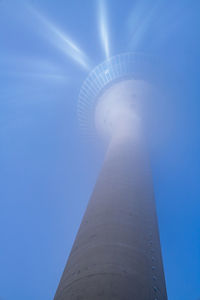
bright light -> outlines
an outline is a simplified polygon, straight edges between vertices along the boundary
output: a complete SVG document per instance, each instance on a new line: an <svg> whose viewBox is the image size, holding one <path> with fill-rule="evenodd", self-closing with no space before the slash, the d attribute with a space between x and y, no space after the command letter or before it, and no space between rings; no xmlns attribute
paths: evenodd
<svg viewBox="0 0 200 300"><path fill-rule="evenodd" d="M110 54L109 44L108 31L107 16L105 6L105 1L103 0L99 0L99 11L100 15L99 18L100 34L102 45L105 52L106 58L109 58Z"/></svg>
<svg viewBox="0 0 200 300"><path fill-rule="evenodd" d="M114 84L106 90L103 94L98 100L96 108L95 119L96 126L98 131L105 136L112 136L128 134L135 134L139 133L140 126L140 122L141 108L147 97L149 97L149 92L152 86L141 80L128 79Z"/></svg>
<svg viewBox="0 0 200 300"><path fill-rule="evenodd" d="M31 10L37 18L43 25L46 30L45 34L52 43L57 47L64 53L71 58L80 65L86 70L88 71L91 69L91 65L89 60L85 53L80 49L72 39L60 30L37 11L33 8L31 6Z"/></svg>

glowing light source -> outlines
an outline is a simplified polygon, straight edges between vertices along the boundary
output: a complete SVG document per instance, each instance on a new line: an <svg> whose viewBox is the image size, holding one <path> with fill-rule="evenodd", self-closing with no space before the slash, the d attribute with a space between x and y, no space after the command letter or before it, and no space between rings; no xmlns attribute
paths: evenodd
<svg viewBox="0 0 200 300"><path fill-rule="evenodd" d="M125 79L121 81L116 83L115 83L106 89L102 95L98 99L95 111L95 121L96 127L100 134L102 134L105 136L115 136L129 134L129 133L137 135L140 130L140 112L142 105L147 99L151 90L151 86L146 82L141 80L129 79Z"/></svg>
<svg viewBox="0 0 200 300"><path fill-rule="evenodd" d="M100 17L99 19L100 33L102 45L103 46L106 57L107 58L109 58L110 54L109 44L108 31L107 16L106 11L105 4L104 0L99 0L99 7Z"/></svg>
<svg viewBox="0 0 200 300"><path fill-rule="evenodd" d="M44 26L46 30L45 34L54 45L54 46L58 47L61 51L71 58L86 70L89 71L91 68L91 64L88 57L86 55L77 45L73 40L59 29L36 10L32 7L31 6L31 11Z"/></svg>

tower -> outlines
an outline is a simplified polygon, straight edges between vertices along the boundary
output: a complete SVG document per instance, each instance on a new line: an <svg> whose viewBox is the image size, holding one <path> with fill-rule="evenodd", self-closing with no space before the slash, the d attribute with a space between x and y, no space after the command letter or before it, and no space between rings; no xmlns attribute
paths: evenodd
<svg viewBox="0 0 200 300"><path fill-rule="evenodd" d="M54 300L94 300L98 299L107 300L167 300L156 212L151 174L151 170L143 134L141 115L141 108L150 95L151 87L147 82L148 74L148 68L143 57L139 57L132 54L123 54L111 58L98 66L91 72L81 88L79 99L79 112L80 122L84 130L92 135L94 127L109 140L109 144L103 165L82 221L60 282Z"/></svg>

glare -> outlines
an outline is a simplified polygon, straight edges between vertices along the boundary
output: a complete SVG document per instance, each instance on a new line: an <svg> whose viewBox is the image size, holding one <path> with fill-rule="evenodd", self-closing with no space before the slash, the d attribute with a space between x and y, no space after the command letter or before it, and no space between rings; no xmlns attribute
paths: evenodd
<svg viewBox="0 0 200 300"><path fill-rule="evenodd" d="M108 29L108 25L107 20L108 20L106 11L105 2L104 0L99 0L99 20L100 34L102 45L107 59L108 57L109 59L110 53L109 44Z"/></svg>
<svg viewBox="0 0 200 300"><path fill-rule="evenodd" d="M72 59L88 72L92 67L89 59L87 56L73 40L59 29L45 17L38 12L35 8L31 7L31 11L43 25L43 29L46 37L53 43L55 47L59 48L62 52Z"/></svg>
<svg viewBox="0 0 200 300"><path fill-rule="evenodd" d="M96 108L95 117L95 121L96 127L100 134L104 136L112 136L128 134L131 132L131 134L138 134L140 127L140 112L142 105L146 100L149 95L151 88L147 83L141 80L128 79L114 84L110 87L99 97Z"/></svg>

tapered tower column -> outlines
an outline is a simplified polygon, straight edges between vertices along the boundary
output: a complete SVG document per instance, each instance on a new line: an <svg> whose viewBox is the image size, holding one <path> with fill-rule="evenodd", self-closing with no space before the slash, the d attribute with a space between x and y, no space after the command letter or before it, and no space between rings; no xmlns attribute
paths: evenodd
<svg viewBox="0 0 200 300"><path fill-rule="evenodd" d="M165 285L155 207L151 173L145 147L141 136L133 137L130 133L114 137L110 145L100 174L81 224L54 300L94 300L98 299L109 300L146 300L167 299Z"/></svg>
<svg viewBox="0 0 200 300"><path fill-rule="evenodd" d="M149 87L145 81L123 78L108 85L98 96L94 111L96 128L104 136L106 135L109 142L104 162L82 221L56 293L54 300L167 300L157 219L150 165L147 148L144 140L141 117L141 108L149 94ZM94 93L91 86L91 94L94 98ZM108 75L107 65L105 65L105 71ZM117 71L109 74L121 74ZM99 69L103 73L101 65ZM95 77L93 73L90 78ZM98 76L102 77L102 73Z"/></svg>

